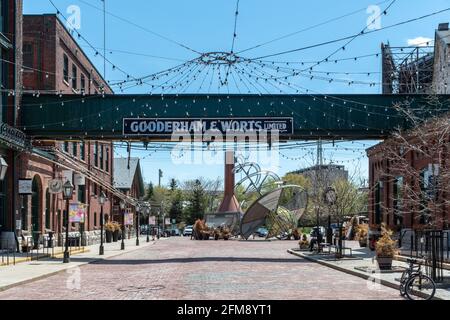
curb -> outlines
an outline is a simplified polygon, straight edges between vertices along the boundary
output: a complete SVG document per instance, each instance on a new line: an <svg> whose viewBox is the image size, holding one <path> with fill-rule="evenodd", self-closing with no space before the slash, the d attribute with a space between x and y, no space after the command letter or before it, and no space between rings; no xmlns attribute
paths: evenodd
<svg viewBox="0 0 450 320"><path fill-rule="evenodd" d="M58 274L74 268L79 267L93 263L99 261L105 260L131 252L133 252L141 248L143 248L146 246L139 246L132 250L125 252L118 252L117 254L113 254L105 258L98 257L96 258L91 258L91 261L87 262L80 263L79 265L67 266L69 267L56 271L55 271L38 276L28 279L23 280L18 282L3 286L0 287L0 292L8 290L14 287L41 280ZM153 245L157 242L153 240L153 244L151 241L148 246ZM90 252L90 250L86 250L85 252ZM82 253L84 252L79 252Z"/></svg>
<svg viewBox="0 0 450 320"><path fill-rule="evenodd" d="M49 254L45 254L41 255L37 258L27 257L20 258L16 258L14 264L12 263L6 264L8 263L0 263L0 267L14 265L27 262L38 261L41 259L50 259L63 257L64 252L59 252L61 253L56 253L53 255ZM78 250L73 250L70 255L75 255L83 253L90 252L90 250L88 249L82 249Z"/></svg>
<svg viewBox="0 0 450 320"><path fill-rule="evenodd" d="M344 268L327 262L319 259L316 259L307 255L293 251L291 248L286 251L291 254L305 259L319 264L345 273L362 278L366 280L370 280L377 279L382 285L398 290L400 289L400 285L398 284L387 281L380 278L376 278L372 276L362 273ZM432 300L446 300L435 296Z"/></svg>

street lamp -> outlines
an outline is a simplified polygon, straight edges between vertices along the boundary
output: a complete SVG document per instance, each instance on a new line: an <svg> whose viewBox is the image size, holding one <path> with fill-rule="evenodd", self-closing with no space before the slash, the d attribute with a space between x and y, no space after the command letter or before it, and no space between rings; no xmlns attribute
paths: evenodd
<svg viewBox="0 0 450 320"><path fill-rule="evenodd" d="M330 213L331 215L331 207L335 205L337 200L337 195L336 190L332 187L328 187L324 192L323 196L324 200L325 203L328 204ZM337 217L339 232L338 244L339 250L339 254L341 257L342 253L342 227L339 220L339 217ZM329 224L328 228L331 229L331 220L329 217Z"/></svg>
<svg viewBox="0 0 450 320"><path fill-rule="evenodd" d="M104 254L103 235L104 223L104 219L103 206L106 200L106 196L104 192L102 191L99 198L99 203L101 207L100 219L101 219L100 223L101 227L101 233L100 237L101 243L100 241L99 255L103 255Z"/></svg>
<svg viewBox="0 0 450 320"><path fill-rule="evenodd" d="M69 200L72 199L74 187L69 180L63 185L63 196L66 201L66 226L65 249L63 259L63 263L68 263L70 262L70 258L68 246L69 238Z"/></svg>
<svg viewBox="0 0 450 320"><path fill-rule="evenodd" d="M137 205L135 211L136 209L136 246L139 246L139 231L140 215L140 207L141 206Z"/></svg>
<svg viewBox="0 0 450 320"><path fill-rule="evenodd" d="M150 225L149 221L150 215L150 205L149 205L145 208L145 212L147 217L147 237L146 242L150 242L149 236L150 230Z"/></svg>
<svg viewBox="0 0 450 320"><path fill-rule="evenodd" d="M159 209L157 216L157 239L160 239L160 218L161 212Z"/></svg>
<svg viewBox="0 0 450 320"><path fill-rule="evenodd" d="M120 207L122 211L122 215L123 219L122 228L121 245L121 250L125 250L125 241L124 243L125 235L125 209L126 205L124 201L121 201L120 203Z"/></svg>
<svg viewBox="0 0 450 320"><path fill-rule="evenodd" d="M0 156L0 181L3 181L5 178L8 167L8 165L4 159L4 158Z"/></svg>

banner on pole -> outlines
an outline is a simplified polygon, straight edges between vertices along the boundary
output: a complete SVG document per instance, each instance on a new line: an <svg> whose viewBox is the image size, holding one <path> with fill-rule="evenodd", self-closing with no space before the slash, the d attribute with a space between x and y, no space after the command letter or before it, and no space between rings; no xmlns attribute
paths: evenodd
<svg viewBox="0 0 450 320"><path fill-rule="evenodd" d="M69 223L84 223L85 221L86 209L86 205L84 204L74 203L69 205Z"/></svg>
<svg viewBox="0 0 450 320"><path fill-rule="evenodd" d="M125 225L128 226L133 225L133 221L134 221L133 217L133 213L129 212L125 212L124 216L125 220Z"/></svg>
<svg viewBox="0 0 450 320"><path fill-rule="evenodd" d="M156 225L156 217L154 216L149 216L149 225Z"/></svg>

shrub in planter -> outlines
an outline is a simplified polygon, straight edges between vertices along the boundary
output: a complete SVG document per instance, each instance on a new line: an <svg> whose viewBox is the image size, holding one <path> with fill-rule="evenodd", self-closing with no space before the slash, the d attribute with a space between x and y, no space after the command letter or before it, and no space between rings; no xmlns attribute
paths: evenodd
<svg viewBox="0 0 450 320"><path fill-rule="evenodd" d="M302 238L299 242L299 246L301 250L304 250L309 248L309 242L305 233L304 235L303 233Z"/></svg>
<svg viewBox="0 0 450 320"><path fill-rule="evenodd" d="M105 240L107 243L111 243L112 241L113 232L115 231L115 227L113 223L109 222L107 223L106 223L104 227L105 227Z"/></svg>
<svg viewBox="0 0 450 320"><path fill-rule="evenodd" d="M397 253L396 241L391 238L393 232L387 229L383 223L381 229L382 229L380 239L376 243L375 247L376 251L377 260L380 270L390 270L392 267L393 256Z"/></svg>
<svg viewBox="0 0 450 320"><path fill-rule="evenodd" d="M113 242L117 242L119 238L119 234L121 229L120 224L116 222L112 222L114 229L112 232L112 237Z"/></svg>
<svg viewBox="0 0 450 320"><path fill-rule="evenodd" d="M356 231L355 240L359 241L360 246L363 247L367 247L368 237L368 225L366 224L360 224L356 229Z"/></svg>

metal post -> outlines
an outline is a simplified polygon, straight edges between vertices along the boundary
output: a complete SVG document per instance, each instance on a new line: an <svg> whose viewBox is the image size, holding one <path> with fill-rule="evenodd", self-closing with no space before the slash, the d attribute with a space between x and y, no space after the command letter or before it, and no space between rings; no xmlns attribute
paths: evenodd
<svg viewBox="0 0 450 320"><path fill-rule="evenodd" d="M125 250L125 241L124 243L125 235L125 210L122 209L122 214L123 218L122 229L121 246L121 250Z"/></svg>
<svg viewBox="0 0 450 320"><path fill-rule="evenodd" d="M104 223L104 217L103 208L103 204L101 204L101 212L100 216L101 222L100 220L101 228L101 233L100 237L101 243L100 241L99 255L104 255L103 235Z"/></svg>
<svg viewBox="0 0 450 320"><path fill-rule="evenodd" d="M69 204L69 199L66 199L66 234L65 249L64 254L63 263L68 263L70 262L69 245Z"/></svg>
<svg viewBox="0 0 450 320"><path fill-rule="evenodd" d="M150 242L149 234L150 232L149 215L147 218L147 235L146 242Z"/></svg>
<svg viewBox="0 0 450 320"><path fill-rule="evenodd" d="M136 219L136 246L139 246L140 242L139 244L139 225L140 221L139 217L140 211L137 207L136 212L137 210Z"/></svg>

